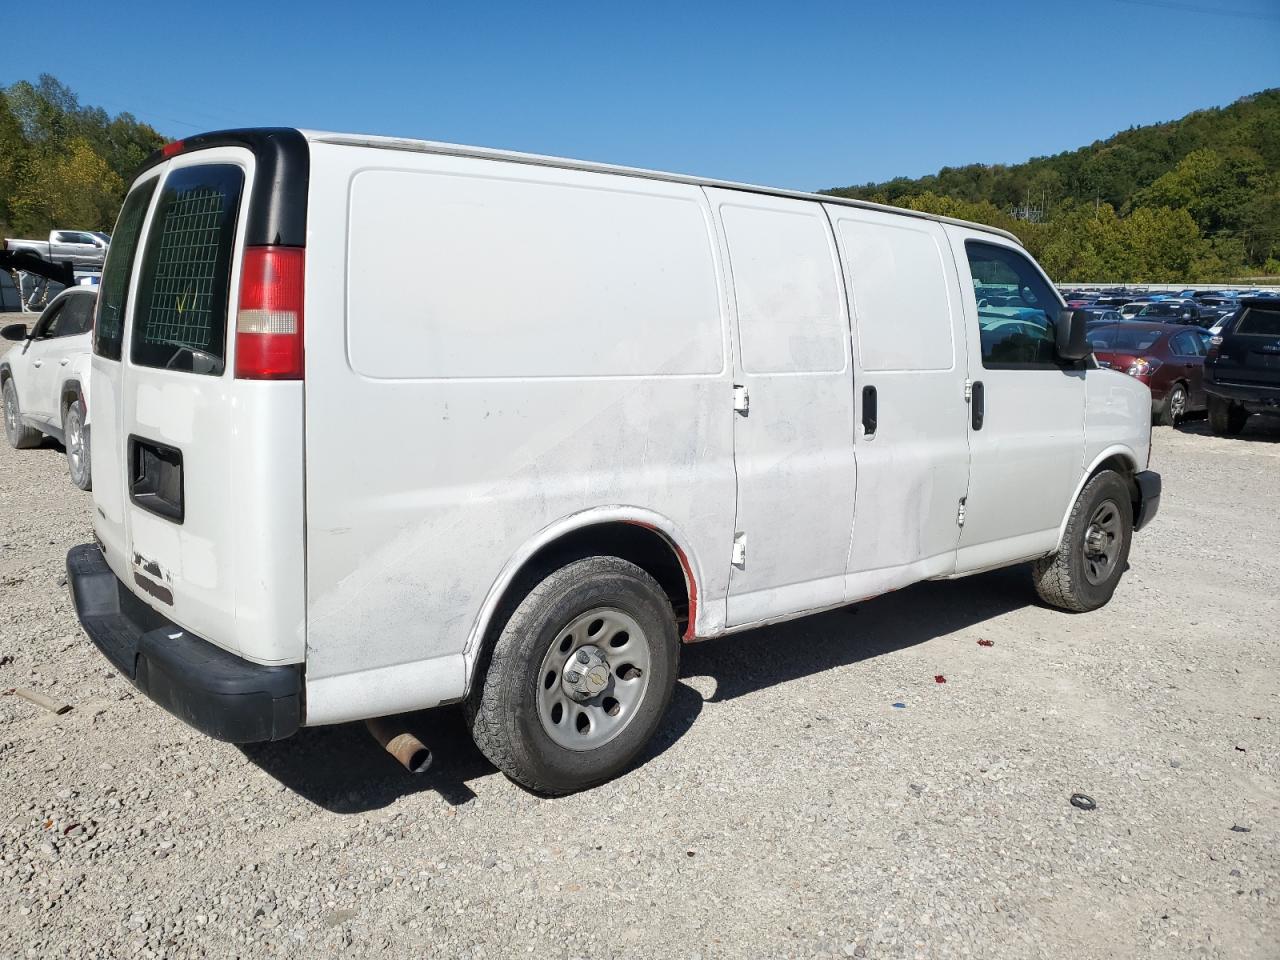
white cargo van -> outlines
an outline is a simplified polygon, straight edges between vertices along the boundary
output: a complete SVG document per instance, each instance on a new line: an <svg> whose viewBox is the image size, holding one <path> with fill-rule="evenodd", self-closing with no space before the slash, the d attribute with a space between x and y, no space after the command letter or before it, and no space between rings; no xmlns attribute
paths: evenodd
<svg viewBox="0 0 1280 960"><path fill-rule="evenodd" d="M655 730L673 691L680 645L864 599L923 579L953 577L1029 560L1042 598L1075 612L1106 604L1125 568L1131 535L1157 511L1160 477L1148 471L1150 398L1145 385L1091 362L1082 325L1013 236L986 227L858 202L572 161L416 141L269 129L215 133L170 144L137 175L112 238L94 331L92 465L97 541L68 555L69 580L83 627L105 655L151 698L209 735L238 742L285 738L304 725L333 724L463 701L479 748L512 779L549 794L580 789L622 772Z"/></svg>

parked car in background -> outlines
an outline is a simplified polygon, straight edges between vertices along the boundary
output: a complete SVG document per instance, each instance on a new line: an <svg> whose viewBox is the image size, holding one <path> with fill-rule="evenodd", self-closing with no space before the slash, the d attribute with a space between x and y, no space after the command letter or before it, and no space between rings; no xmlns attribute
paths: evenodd
<svg viewBox="0 0 1280 960"><path fill-rule="evenodd" d="M1208 396L1209 422L1214 433L1229 435L1238 434L1244 427L1249 415L1255 413L1280 414L1280 299L1268 297L1241 298L1239 309L1209 341L1205 367L1205 386Z"/></svg>
<svg viewBox="0 0 1280 960"><path fill-rule="evenodd" d="M1120 322L1124 319L1121 314L1117 309L1109 307L1101 307L1094 306L1080 308L1091 317L1089 323L1116 323Z"/></svg>
<svg viewBox="0 0 1280 960"><path fill-rule="evenodd" d="M3 396L5 433L14 448L37 446L43 434L51 436L65 444L72 483L82 489L90 489L91 480L89 443L89 376L91 357L91 330L98 289L93 286L74 286L66 289L43 311L28 334L25 323L13 323L0 330L0 338L19 342L0 359L0 390Z"/></svg>
<svg viewBox="0 0 1280 960"><path fill-rule="evenodd" d="M1231 321L1238 309L1238 306L1226 312L1221 314L1211 322L1206 331L1211 337L1219 335L1224 327Z"/></svg>
<svg viewBox="0 0 1280 960"><path fill-rule="evenodd" d="M1153 419L1159 424L1174 425L1191 413L1205 411L1206 405L1203 378L1204 359L1206 354L1205 339L1198 329L1184 329L1157 322L1124 322L1110 325L1091 324L1088 333L1096 361L1101 365L1125 373L1146 384L1151 390Z"/></svg>
<svg viewBox="0 0 1280 960"><path fill-rule="evenodd" d="M1128 301L1119 306L1119 312L1123 320L1134 319L1142 310L1153 302L1149 299L1143 298Z"/></svg>
<svg viewBox="0 0 1280 960"><path fill-rule="evenodd" d="M1146 304L1135 314L1134 319L1144 322L1159 322L1192 325L1198 325L1200 317L1200 310L1192 301L1176 300L1165 300Z"/></svg>

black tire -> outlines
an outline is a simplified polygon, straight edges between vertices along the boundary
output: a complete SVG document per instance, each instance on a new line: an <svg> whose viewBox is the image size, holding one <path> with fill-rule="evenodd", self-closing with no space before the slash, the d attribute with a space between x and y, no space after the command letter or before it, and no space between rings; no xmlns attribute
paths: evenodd
<svg viewBox="0 0 1280 960"><path fill-rule="evenodd" d="M35 447L41 442L42 434L38 431L27 426L23 423L15 384L11 378L5 378L3 392L4 420L6 437L11 446L17 449L25 449Z"/></svg>
<svg viewBox="0 0 1280 960"><path fill-rule="evenodd" d="M1072 612L1086 612L1103 606L1110 600L1126 567L1132 536L1133 515L1130 488L1124 478L1114 471L1106 470L1095 475L1085 486L1072 509L1060 547L1055 553L1034 562L1032 572L1037 593L1046 604ZM1096 542L1090 532L1096 529L1104 531L1113 523L1115 533L1102 539L1111 557L1105 566L1094 560Z"/></svg>
<svg viewBox="0 0 1280 960"><path fill-rule="evenodd" d="M1189 394L1185 385L1179 381L1170 388L1155 417L1157 425L1170 426L1175 426L1185 418L1187 406L1189 402Z"/></svg>
<svg viewBox="0 0 1280 960"><path fill-rule="evenodd" d="M540 794L561 795L592 787L623 773L651 738L669 705L678 671L680 644L671 603L654 579L638 566L616 557L598 556L575 561L548 574L521 599L503 625L485 660L464 706L474 741L482 753L511 779ZM649 679L632 717L616 736L592 750L571 750L555 743L545 730L538 709L544 659L574 619L600 606L621 610L642 628L649 655Z"/></svg>
<svg viewBox="0 0 1280 960"><path fill-rule="evenodd" d="M84 406L78 398L66 408L63 417L63 430L70 477L75 486L86 491L92 489L91 472L91 457L88 428L84 423Z"/></svg>
<svg viewBox="0 0 1280 960"><path fill-rule="evenodd" d="M1211 395L1208 399L1208 417L1211 430L1214 434L1231 436L1238 435L1243 429L1248 419L1248 411L1226 399Z"/></svg>

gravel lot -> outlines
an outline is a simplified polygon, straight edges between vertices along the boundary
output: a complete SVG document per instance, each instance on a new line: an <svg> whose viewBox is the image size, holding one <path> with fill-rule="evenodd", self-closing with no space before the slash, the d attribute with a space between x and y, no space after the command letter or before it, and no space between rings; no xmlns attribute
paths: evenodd
<svg viewBox="0 0 1280 960"><path fill-rule="evenodd" d="M1239 440L1212 438L1203 424L1157 429L1154 467L1165 475L1165 500L1155 525L1137 537L1128 574L1108 609L1074 617L1037 606L1024 568L915 587L858 607L687 649L671 715L643 763L617 782L564 800L540 800L504 780L471 747L455 710L416 715L412 724L436 750L437 764L424 778L405 775L357 725L307 731L281 744L241 749L203 738L132 691L80 633L62 583L65 550L90 538L91 497L71 487L59 446L0 453L0 688L31 687L75 706L58 717L14 696L0 696L0 956L179 956L769 957L1278 957L1280 949L1280 427L1255 421ZM1092 813L1068 804L1075 790L1098 800Z"/></svg>

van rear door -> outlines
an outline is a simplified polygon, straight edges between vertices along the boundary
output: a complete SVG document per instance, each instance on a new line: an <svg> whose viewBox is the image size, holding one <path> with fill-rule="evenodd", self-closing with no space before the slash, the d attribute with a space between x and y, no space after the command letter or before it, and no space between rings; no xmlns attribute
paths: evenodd
<svg viewBox="0 0 1280 960"><path fill-rule="evenodd" d="M114 551L105 535L107 561L124 585L168 619L204 639L256 663L285 663L303 660L305 625L303 550L302 381L236 378L234 353L247 225L251 219L256 160L254 150L239 146L219 146L178 154L161 164L133 272L119 363L103 363L114 383L110 396L117 422L104 457L94 440L95 476L110 469L121 518ZM268 311L253 310L248 322L255 323Z"/></svg>

